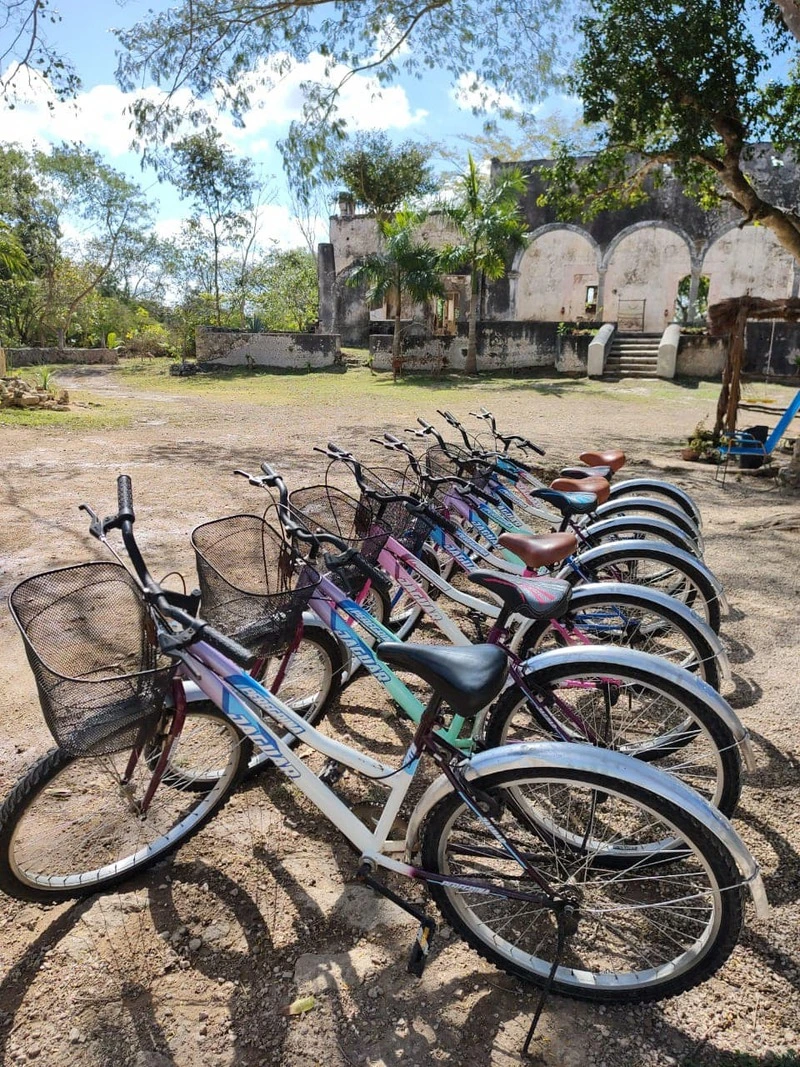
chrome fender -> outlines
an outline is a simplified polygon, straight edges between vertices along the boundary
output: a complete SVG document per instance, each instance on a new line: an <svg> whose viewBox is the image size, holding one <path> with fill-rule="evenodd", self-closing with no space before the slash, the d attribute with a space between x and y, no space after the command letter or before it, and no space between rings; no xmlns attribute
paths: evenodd
<svg viewBox="0 0 800 1067"><path fill-rule="evenodd" d="M658 689L658 679L663 679L673 685L690 691L719 717L732 734L741 752L746 769L751 772L756 769L755 757L749 733L725 698L703 680L683 668L652 654L641 651L610 646L595 645L591 646L576 646L544 652L531 657L523 664L528 671L542 670L555 666L567 666L576 661L596 665L598 671L612 676L615 668L637 667L648 670L654 678L654 688Z"/></svg>
<svg viewBox="0 0 800 1067"><path fill-rule="evenodd" d="M759 918L767 917L769 906L759 866L729 821L696 793L677 779L649 765L612 751L588 745L559 742L536 742L510 745L485 751L462 763L461 770L467 780L472 781L498 772L538 767L596 773L627 782L670 801L691 815L711 833L732 858L749 889ZM431 784L420 800L410 820L406 837L406 855L408 863L418 849L420 831L426 817L436 804L452 791L451 783L442 775Z"/></svg>
<svg viewBox="0 0 800 1067"><path fill-rule="evenodd" d="M663 536L670 539L665 542L689 553L695 558L701 555L700 549L683 531L666 520L661 520L653 517L616 515L598 522L594 522L583 528L582 533L589 538L617 534L624 537L626 533L640 532ZM675 545L676 540L680 543Z"/></svg>
<svg viewBox="0 0 800 1067"><path fill-rule="evenodd" d="M692 518L681 508L662 499L655 499L651 497L626 494L607 501L596 509L595 514L598 520L629 514L628 507L635 513L637 507L641 508L646 516L666 521L677 527L702 549L704 544L701 532Z"/></svg>
<svg viewBox="0 0 800 1067"><path fill-rule="evenodd" d="M691 565L702 570L714 589L723 611L727 613L729 608L722 584L704 562L697 557L674 546L660 542L646 542L632 539L601 545L580 553L576 560L579 566L581 562L590 563L603 560L605 556L618 552L631 553L641 549L644 543L651 548L655 545L659 550L671 554L682 563ZM572 566L567 562L555 577L567 579L573 572Z"/></svg>
<svg viewBox="0 0 800 1067"><path fill-rule="evenodd" d="M682 508L694 521L698 527L702 527L702 519L699 509L690 495L673 483L667 482L661 479L643 478L636 478L612 483L609 499L624 496L632 492L637 495L646 495L648 490L657 487L665 491L675 499L680 499Z"/></svg>
<svg viewBox="0 0 800 1067"><path fill-rule="evenodd" d="M580 609L582 599L588 599L599 589L611 596L628 594L644 596L656 606L667 608L680 617L689 625L697 630L710 646L718 663L725 683L732 683L732 672L728 655L719 635L682 602L658 590L648 589L629 583L600 582L583 584L573 588L569 604L570 608ZM513 652L518 652L526 632L534 624L534 620L525 618L515 631L510 646Z"/></svg>

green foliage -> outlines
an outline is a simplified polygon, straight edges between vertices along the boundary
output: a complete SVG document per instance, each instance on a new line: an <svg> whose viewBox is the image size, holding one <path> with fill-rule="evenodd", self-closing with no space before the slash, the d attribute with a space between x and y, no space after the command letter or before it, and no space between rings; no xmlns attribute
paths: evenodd
<svg viewBox="0 0 800 1067"><path fill-rule="evenodd" d="M421 6L408 0L362 0L355 4L324 0L312 5L271 0L234 0L222 7L213 0L180 0L165 11L150 13L132 28L116 33L122 47L117 76L124 89L134 91L151 81L167 90L167 100L141 96L133 108L137 133L153 141L165 139L187 120L203 126L208 116L199 98L187 105L185 93L178 99L177 89L190 90L198 97L212 95L241 123L255 93L277 83L296 62L304 62L313 52L324 57L325 68L303 84L303 111L281 146L288 172L298 188L306 188L332 148L339 146L347 130L338 106L341 91L355 71L369 74L375 94L402 75L423 76L428 70L447 71L453 83L479 70L482 82L532 104L540 98L544 87L555 82L570 19L559 17L567 5L561 0L499 0L488 9L482 0L440 0Z"/></svg>
<svg viewBox="0 0 800 1067"><path fill-rule="evenodd" d="M761 219L793 254L800 257L800 234L795 217L762 188L750 163L755 143L767 141L795 152L800 139L800 85L797 68L798 44L786 29L772 4L757 5L748 0L699 0L687 5L676 5L670 0L595 0L593 12L580 20L583 44L568 84L583 102L585 122L602 125L598 139L601 151L591 160L578 158L574 144L562 143L552 166L543 171L550 184L541 202L554 206L561 218L588 219L602 211L638 204L647 194L648 186L674 176L684 184L685 192L706 209L718 206L723 198L738 207L748 221Z"/></svg>
<svg viewBox="0 0 800 1067"><path fill-rule="evenodd" d="M48 35L51 26L60 23L61 16L48 0L4 0L0 5L0 22L4 38L0 55L0 95L10 110L16 106L18 81L26 85L30 79L29 67L41 74L50 84L57 98L63 100L75 96L81 87L81 82L71 62L54 47Z"/></svg>
<svg viewBox="0 0 800 1067"><path fill-rule="evenodd" d="M509 257L526 243L526 225L520 202L527 188L527 180L518 168L503 168L493 179L482 174L469 153L467 170L456 179L452 199L442 205L441 211L455 229L460 239L460 243L446 245L441 254L441 263L444 270L455 271L468 267L471 275L468 346L465 371L472 374L477 373L476 328L482 276L496 281L505 275Z"/></svg>
<svg viewBox="0 0 800 1067"><path fill-rule="evenodd" d="M405 141L395 147L383 131L373 131L358 134L336 154L332 168L332 178L361 205L374 214L383 215L393 212L401 203L421 198L433 193L437 186L428 162L428 154L423 147L410 140Z"/></svg>
<svg viewBox="0 0 800 1067"><path fill-rule="evenodd" d="M379 228L382 240L382 251L367 257L353 270L348 280L349 286L367 285L367 300L372 304L384 301L389 296L393 298L395 326L393 340L393 359L400 355L400 328L402 295L407 294L414 303L424 303L432 296L444 297L439 254L427 241L418 239L415 235L425 216L409 208L403 208L396 212L393 218L379 220Z"/></svg>
<svg viewBox="0 0 800 1067"><path fill-rule="evenodd" d="M260 263L254 267L250 284L253 291L251 305L254 313L258 318L258 328L266 330L305 330L313 326L317 319L319 307L316 260L306 249L294 249L286 251L278 250L271 253Z"/></svg>

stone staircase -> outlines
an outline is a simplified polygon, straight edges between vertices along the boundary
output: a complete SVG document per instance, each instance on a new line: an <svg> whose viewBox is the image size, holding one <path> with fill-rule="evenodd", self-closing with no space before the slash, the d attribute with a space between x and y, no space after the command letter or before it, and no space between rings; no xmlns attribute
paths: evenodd
<svg viewBox="0 0 800 1067"><path fill-rule="evenodd" d="M658 351L661 335L637 333L633 334L615 333L604 369L604 377L622 377L657 378Z"/></svg>

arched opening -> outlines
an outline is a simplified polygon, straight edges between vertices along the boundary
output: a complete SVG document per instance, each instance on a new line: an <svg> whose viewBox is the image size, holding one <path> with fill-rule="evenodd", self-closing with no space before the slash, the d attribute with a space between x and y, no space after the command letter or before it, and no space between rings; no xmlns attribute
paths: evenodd
<svg viewBox="0 0 800 1067"><path fill-rule="evenodd" d="M699 275L697 289L693 299L692 286L692 275L688 274L679 280L673 318L673 322L683 326L697 326L705 324L708 310L708 299L710 280L707 275Z"/></svg>

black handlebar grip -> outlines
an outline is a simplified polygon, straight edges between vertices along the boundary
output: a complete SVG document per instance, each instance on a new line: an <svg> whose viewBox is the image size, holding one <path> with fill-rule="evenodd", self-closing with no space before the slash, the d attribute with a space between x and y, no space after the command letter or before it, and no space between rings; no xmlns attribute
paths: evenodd
<svg viewBox="0 0 800 1067"><path fill-rule="evenodd" d="M130 476L126 475L120 475L117 480L118 500L118 519L122 521L126 521L135 522L135 517L132 495L132 484Z"/></svg>
<svg viewBox="0 0 800 1067"><path fill-rule="evenodd" d="M201 639L241 666L248 667L254 663L257 657L237 642L211 627L207 625L202 628L200 635Z"/></svg>

